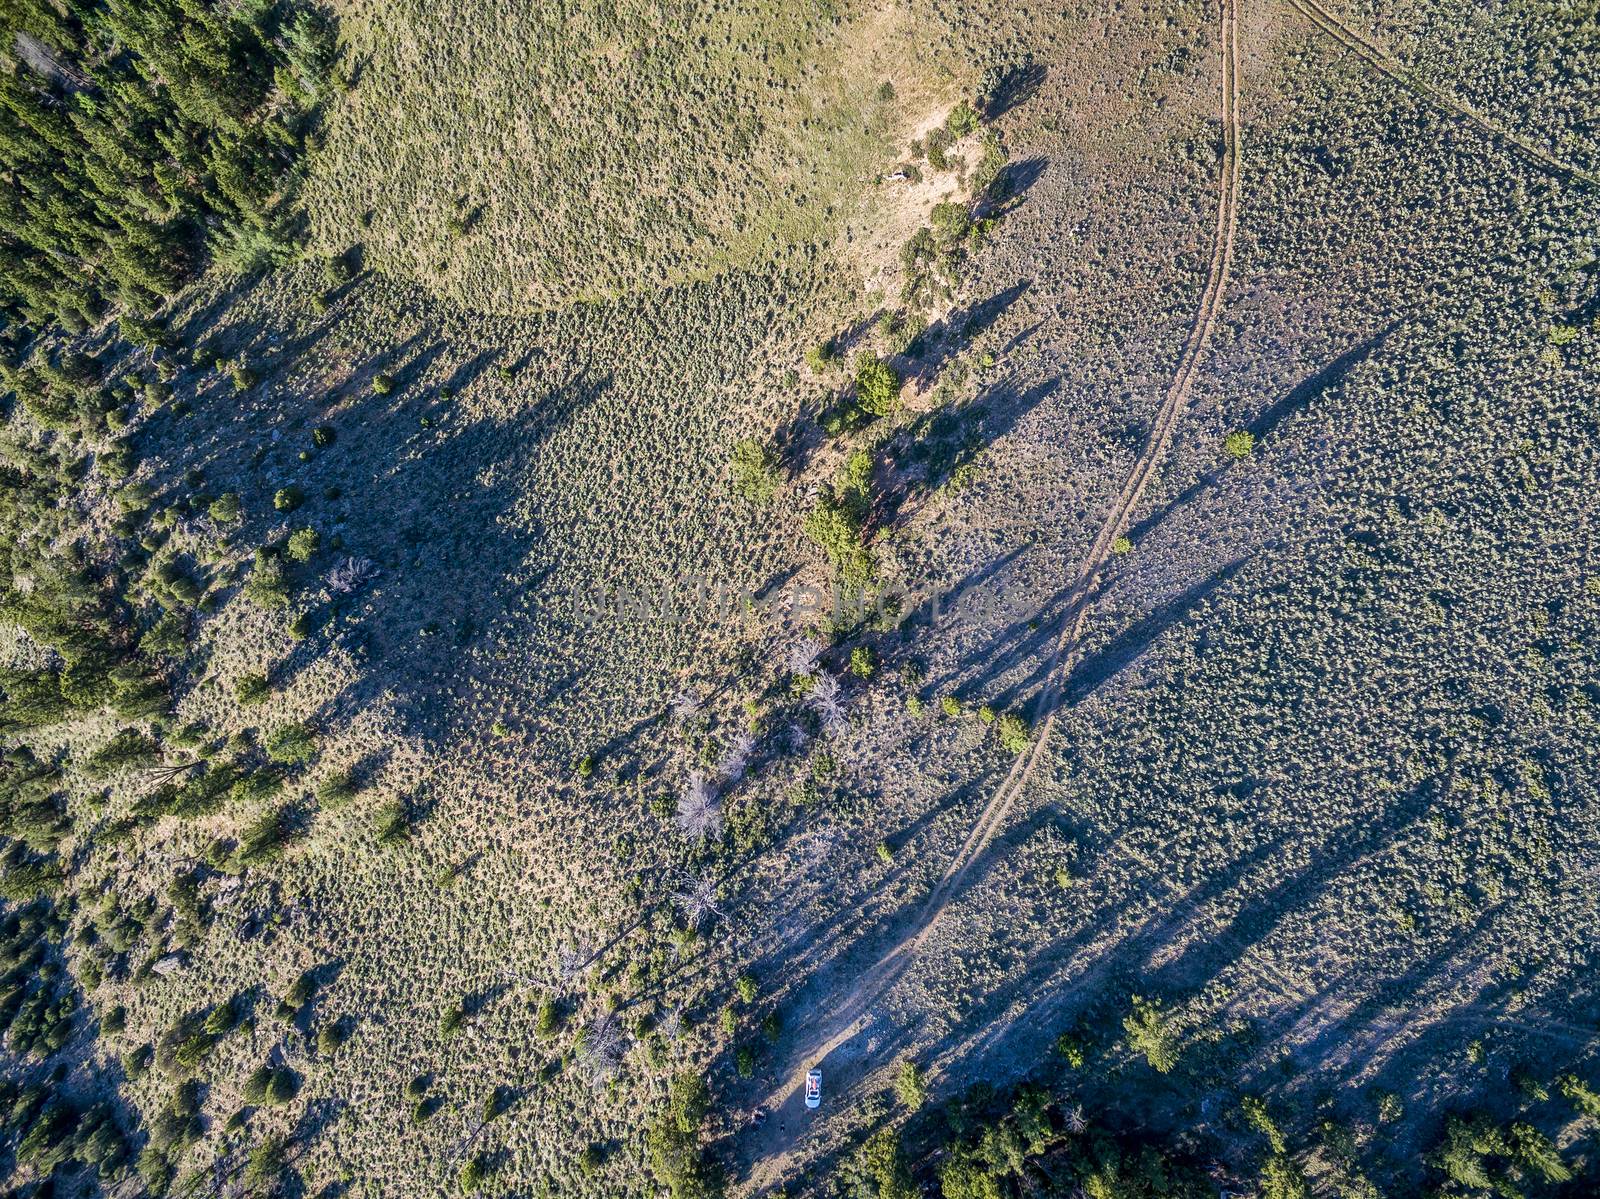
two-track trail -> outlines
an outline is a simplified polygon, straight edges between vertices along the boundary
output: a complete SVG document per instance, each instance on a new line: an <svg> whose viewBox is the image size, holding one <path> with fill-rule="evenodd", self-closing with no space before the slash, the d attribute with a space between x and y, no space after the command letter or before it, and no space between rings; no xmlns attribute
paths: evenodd
<svg viewBox="0 0 1600 1199"><path fill-rule="evenodd" d="M1390 52L1327 9L1319 0L1288 0L1289 4L1331 38L1357 55L1379 73L1412 91L1440 109L1464 120L1492 139L1511 147L1543 169L1600 188L1600 177L1561 159L1516 132L1506 129L1455 96L1423 79L1405 66Z"/></svg>
<svg viewBox="0 0 1600 1199"><path fill-rule="evenodd" d="M1238 0L1221 0L1221 110L1223 142L1215 231L1209 269L1197 313L1145 444L1129 471L1073 582L1053 647L1037 709L1039 724L1029 749L1017 759L972 826L956 854L901 939L860 976L838 1004L818 1019L815 1039L795 1049L780 1085L763 1106L771 1117L752 1135L749 1189L756 1192L784 1177L792 1144L805 1126L799 1102L806 1070L821 1063L865 1028L869 1007L893 985L933 933L963 878L982 856L1031 779L1055 724L1063 686L1082 657L1084 632L1118 537L1122 536L1166 454L1189 399L1223 302L1232 263L1240 176Z"/></svg>

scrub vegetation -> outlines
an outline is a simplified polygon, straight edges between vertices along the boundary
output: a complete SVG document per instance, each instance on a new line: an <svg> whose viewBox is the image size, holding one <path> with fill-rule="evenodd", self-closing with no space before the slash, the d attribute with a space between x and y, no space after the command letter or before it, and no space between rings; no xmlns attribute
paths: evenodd
<svg viewBox="0 0 1600 1199"><path fill-rule="evenodd" d="M15 0L0 5L0 1172L15 1195L507 1195L1023 1199L1027 1196L1578 1196L1600 1179L1600 997L1595 968L1600 569L1594 559L1600 344L1594 6L1237 4L753 3L723 5Z"/></svg>

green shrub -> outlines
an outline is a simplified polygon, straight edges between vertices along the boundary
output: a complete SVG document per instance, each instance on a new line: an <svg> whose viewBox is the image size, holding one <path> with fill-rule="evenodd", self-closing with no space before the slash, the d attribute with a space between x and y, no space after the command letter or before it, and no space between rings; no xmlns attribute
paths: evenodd
<svg viewBox="0 0 1600 1199"><path fill-rule="evenodd" d="M970 103L964 100L957 104L946 119L945 128L956 138L961 138L972 132L978 127L979 121L978 114Z"/></svg>
<svg viewBox="0 0 1600 1199"><path fill-rule="evenodd" d="M1177 1065L1180 1050L1178 1039L1159 1003L1136 995L1131 998L1131 1010L1122 1023L1131 1049L1144 1056L1148 1064L1159 1073L1168 1073Z"/></svg>
<svg viewBox="0 0 1600 1199"><path fill-rule="evenodd" d="M855 385L857 403L864 411L879 417L888 415L896 406L901 386L901 379L891 366L870 354L863 354L856 360Z"/></svg>
<svg viewBox="0 0 1600 1199"><path fill-rule="evenodd" d="M290 560L299 563L308 562L319 550L321 543L319 533L314 529L306 527L294 530L288 538L285 553Z"/></svg>
<svg viewBox="0 0 1600 1199"><path fill-rule="evenodd" d="M1560 1093L1583 1114L1592 1118L1600 1119L1600 1094L1576 1075L1568 1073L1556 1078L1556 1085Z"/></svg>
<svg viewBox="0 0 1600 1199"><path fill-rule="evenodd" d="M297 722L277 728L266 740L265 747L269 758L275 762L287 765L300 765L310 761L318 751L314 732L304 723Z"/></svg>
<svg viewBox="0 0 1600 1199"><path fill-rule="evenodd" d="M137 461L131 450L124 448L117 448L100 455L97 460L100 471L108 479L119 482L129 477L137 467Z"/></svg>
<svg viewBox="0 0 1600 1199"><path fill-rule="evenodd" d="M286 607L289 601L288 585L281 565L276 556L265 551L258 551L252 571L243 588L245 596L260 607L272 609Z"/></svg>
<svg viewBox="0 0 1600 1199"><path fill-rule="evenodd" d="M374 376L371 383L371 389L374 395L381 396L387 396L394 390L395 382L393 377L385 373L379 373Z"/></svg>
<svg viewBox="0 0 1600 1199"><path fill-rule="evenodd" d="M1236 430L1227 434L1224 440L1224 446L1227 452L1236 459L1243 459L1249 456L1255 447L1255 436L1247 430Z"/></svg>
<svg viewBox="0 0 1600 1199"><path fill-rule="evenodd" d="M259 1104L264 1101L273 1076L273 1067L263 1064L255 1069L247 1078L242 1088L243 1097L248 1103Z"/></svg>
<svg viewBox="0 0 1600 1199"><path fill-rule="evenodd" d="M1283 1153L1273 1153L1263 1164L1260 1193L1261 1199L1309 1199L1310 1192L1306 1179L1293 1160Z"/></svg>
<svg viewBox="0 0 1600 1199"><path fill-rule="evenodd" d="M1241 1101L1241 1109L1247 1124L1266 1136L1275 1154L1283 1154L1286 1150L1286 1143L1284 1135L1270 1114L1264 1102L1256 1096L1245 1096Z"/></svg>
<svg viewBox="0 0 1600 1199"><path fill-rule="evenodd" d="M375 819L375 835L379 844L390 845L406 840L411 832L411 819L405 803L398 798L385 804L378 812Z"/></svg>
<svg viewBox="0 0 1600 1199"><path fill-rule="evenodd" d="M1380 1090L1374 1094L1378 1120L1383 1123L1395 1123L1404 1116L1404 1105L1399 1095L1393 1092Z"/></svg>
<svg viewBox="0 0 1600 1199"><path fill-rule="evenodd" d="M236 679L235 688L236 701L242 705L249 706L263 702L271 695L271 688L267 676L259 673L248 673Z"/></svg>
<svg viewBox="0 0 1600 1199"><path fill-rule="evenodd" d="M303 504L305 497L303 490L298 486L292 484L278 490L275 494L273 502L275 510L282 512L294 511Z"/></svg>
<svg viewBox="0 0 1600 1199"><path fill-rule="evenodd" d="M328 807L337 807L346 803L356 795L358 789L352 774L347 770L340 770L331 774L318 785L316 795L318 802Z"/></svg>
<svg viewBox="0 0 1600 1199"><path fill-rule="evenodd" d="M877 666L876 655L870 647L864 646L857 646L851 650L849 665L852 674L863 679L869 678L875 673Z"/></svg>
<svg viewBox="0 0 1600 1199"><path fill-rule="evenodd" d="M1013 713L1007 713L1000 716L996 724L996 732L1001 745L1007 751L1014 754L1020 754L1026 750L1030 743L1031 735L1027 724L1020 716Z"/></svg>
<svg viewBox="0 0 1600 1199"><path fill-rule="evenodd" d="M871 553L862 543L862 523L859 515L848 505L842 503L829 493L820 494L811 513L807 516L803 528L807 536L825 551L837 574L846 585L857 590L864 588L870 581L875 568Z"/></svg>
<svg viewBox="0 0 1600 1199"><path fill-rule="evenodd" d="M289 1102L298 1094L302 1083L301 1076L291 1068L284 1066L272 1071L265 1090L265 1102L275 1106Z"/></svg>
<svg viewBox="0 0 1600 1199"><path fill-rule="evenodd" d="M261 814L242 834L236 856L240 864L255 865L281 858L288 844L300 833L292 807L287 805Z"/></svg>
<svg viewBox="0 0 1600 1199"><path fill-rule="evenodd" d="M287 1163L287 1142L282 1136L270 1136L248 1154L243 1177L244 1184L250 1193L273 1193Z"/></svg>
<svg viewBox="0 0 1600 1199"><path fill-rule="evenodd" d="M696 1074L685 1072L674 1077L670 1085L666 1107L651 1124L646 1135L647 1158L652 1173L659 1184L666 1187L673 1199L708 1199L720 1192L719 1179L714 1168L706 1159L702 1150L700 1130L709 1108L709 1093L703 1078Z"/></svg>
<svg viewBox="0 0 1600 1199"><path fill-rule="evenodd" d="M814 372L820 374L825 372L832 365L838 362L840 356L833 340L829 339L807 349L804 356L807 365Z"/></svg>
<svg viewBox="0 0 1600 1199"><path fill-rule="evenodd" d="M451 1004L441 1015L439 1026L439 1033L446 1038L451 1038L463 1027L466 1017L465 1009L462 1003L458 1001Z"/></svg>
<svg viewBox="0 0 1600 1199"><path fill-rule="evenodd" d="M84 774L93 779L105 778L122 770L153 765L160 761L160 751L156 742L138 729L126 728L121 730L108 742L89 756L84 763Z"/></svg>
<svg viewBox="0 0 1600 1199"><path fill-rule="evenodd" d="M493 1159L485 1153L479 1152L469 1159L459 1174L459 1184L462 1192L468 1194L477 1193L487 1184L494 1170Z"/></svg>
<svg viewBox="0 0 1600 1199"><path fill-rule="evenodd" d="M350 1032L348 1025L343 1021L338 1021L321 1029L318 1035L317 1043L319 1054L325 1057L331 1056L349 1040Z"/></svg>
<svg viewBox="0 0 1600 1199"><path fill-rule="evenodd" d="M1055 1046L1057 1052L1069 1067L1075 1070L1083 1068L1087 1060L1086 1050L1080 1039L1072 1033L1063 1033L1057 1039Z"/></svg>
<svg viewBox="0 0 1600 1199"><path fill-rule="evenodd" d="M323 425L312 429L312 444L319 449L327 448L336 443L336 432L331 426Z"/></svg>
<svg viewBox="0 0 1600 1199"><path fill-rule="evenodd" d="M222 524L229 524L238 521L241 515L241 505L239 493L230 491L224 493L208 506L208 515L215 521Z"/></svg>
<svg viewBox="0 0 1600 1199"><path fill-rule="evenodd" d="M908 1111L916 1112L923 1106L927 1097L927 1085L925 1072L909 1059L901 1062L896 1072L894 1083L894 1089L897 1097Z"/></svg>
<svg viewBox="0 0 1600 1199"><path fill-rule="evenodd" d="M775 461L766 447L754 439L746 438L736 443L731 456L732 480L736 492L751 502L763 506L771 502L776 492L779 480Z"/></svg>

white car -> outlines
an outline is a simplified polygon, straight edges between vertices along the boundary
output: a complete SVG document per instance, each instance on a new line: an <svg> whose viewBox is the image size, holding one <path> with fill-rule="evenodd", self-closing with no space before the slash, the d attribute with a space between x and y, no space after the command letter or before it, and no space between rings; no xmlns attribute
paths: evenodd
<svg viewBox="0 0 1600 1199"><path fill-rule="evenodd" d="M805 1106L811 1110L820 1107L822 1075L820 1070L812 1069L807 1072L805 1080Z"/></svg>

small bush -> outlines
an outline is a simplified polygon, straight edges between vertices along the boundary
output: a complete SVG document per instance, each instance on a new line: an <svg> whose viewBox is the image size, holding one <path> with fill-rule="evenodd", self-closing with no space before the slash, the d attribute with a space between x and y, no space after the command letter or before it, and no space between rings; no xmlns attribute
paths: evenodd
<svg viewBox="0 0 1600 1199"><path fill-rule="evenodd" d="M1255 438L1253 434L1245 430L1236 430L1227 434L1224 440L1224 446L1227 452L1236 459L1243 459L1249 456L1255 447Z"/></svg>
<svg viewBox="0 0 1600 1199"><path fill-rule="evenodd" d="M901 1062L894 1079L894 1089L897 1097L909 1112L916 1112L923 1106L927 1097L927 1085L925 1072L912 1061L907 1059Z"/></svg>
<svg viewBox="0 0 1600 1199"><path fill-rule="evenodd" d="M972 105L966 101L961 101L950 113L945 123L945 127L954 138L961 138L972 132L978 127L979 121L978 115Z"/></svg>
<svg viewBox="0 0 1600 1199"><path fill-rule="evenodd" d="M462 1169L459 1178L460 1189L466 1194L474 1194L481 1190L487 1183L493 1172L493 1160L486 1154L481 1152L474 1155Z"/></svg>
<svg viewBox="0 0 1600 1199"><path fill-rule="evenodd" d="M329 807L337 807L346 803L356 795L358 789L350 771L343 770L334 772L322 781L316 789L316 796L320 804Z"/></svg>
<svg viewBox="0 0 1600 1199"><path fill-rule="evenodd" d="M381 396L388 396L395 389L395 381L393 377L385 373L379 373L372 378L371 389L374 395Z"/></svg>
<svg viewBox="0 0 1600 1199"><path fill-rule="evenodd" d="M545 997L541 1002L538 1009L535 1026L536 1035L543 1039L554 1037L559 1031L562 1023L560 1008L553 997Z"/></svg>
<svg viewBox="0 0 1600 1199"><path fill-rule="evenodd" d="M855 381L857 403L864 411L879 417L888 415L897 404L901 383L900 377L888 364L869 354L862 354L857 361Z"/></svg>
<svg viewBox="0 0 1600 1199"><path fill-rule="evenodd" d="M1179 1056L1179 1044L1177 1036L1158 1002L1134 995L1131 1000L1131 1010L1122 1022L1130 1047L1145 1057L1148 1064L1159 1073L1168 1073L1176 1066Z"/></svg>
<svg viewBox="0 0 1600 1199"><path fill-rule="evenodd" d="M302 723L294 723L275 730L267 739L265 746L269 758L275 762L287 765L299 765L310 761L317 752L315 735L309 727Z"/></svg>
<svg viewBox="0 0 1600 1199"><path fill-rule="evenodd" d="M298 1094L302 1083L301 1076L292 1069L285 1066L272 1071L265 1093L265 1101L272 1105L281 1105L290 1101Z"/></svg>
<svg viewBox="0 0 1600 1199"><path fill-rule="evenodd" d="M754 504L763 505L770 503L776 492L778 484L778 474L775 461L766 447L754 439L745 438L735 444L731 457L732 479L736 492Z"/></svg>
<svg viewBox="0 0 1600 1199"><path fill-rule="evenodd" d="M208 513L212 520L222 524L230 524L240 520L241 508L240 498L237 492L225 492L208 506Z"/></svg>
<svg viewBox="0 0 1600 1199"><path fill-rule="evenodd" d="M332 1055L348 1041L350 1034L348 1026L341 1020L325 1027L319 1032L317 1043L319 1054L325 1057Z"/></svg>
<svg viewBox="0 0 1600 1199"><path fill-rule="evenodd" d="M814 372L820 374L824 372L832 365L838 362L840 355L833 341L829 339L807 349L804 356L806 364Z"/></svg>
<svg viewBox="0 0 1600 1199"><path fill-rule="evenodd" d="M1057 1039L1055 1046L1057 1052L1069 1067L1075 1070L1082 1069L1086 1063L1087 1057L1085 1048L1080 1039L1071 1033L1063 1033Z"/></svg>
<svg viewBox="0 0 1600 1199"><path fill-rule="evenodd" d="M299 563L308 562L318 551L321 544L319 533L314 529L307 527L294 530L289 537L285 551L290 560Z"/></svg>
<svg viewBox="0 0 1600 1199"><path fill-rule="evenodd" d="M395 799L384 805L378 812L375 822L375 835L379 844L390 845L406 840L411 833L411 820L403 800Z"/></svg>
<svg viewBox="0 0 1600 1199"><path fill-rule="evenodd" d="M1014 754L1020 754L1025 751L1030 743L1030 731L1026 722L1019 716L1013 713L1007 713L997 718L996 731L1001 747Z"/></svg>
<svg viewBox="0 0 1600 1199"><path fill-rule="evenodd" d="M272 609L286 607L289 601L288 585L281 565L275 555L258 550L253 570L244 586L244 594L254 603L262 607Z"/></svg>
<svg viewBox="0 0 1600 1199"><path fill-rule="evenodd" d="M303 504L305 497L303 490L298 485L290 485L280 489L275 493L273 503L276 510L282 512L294 511Z"/></svg>
<svg viewBox="0 0 1600 1199"><path fill-rule="evenodd" d="M270 685L266 675L257 673L249 673L240 677L235 684L235 693L237 701L242 705L249 706L264 702L271 694Z"/></svg>
<svg viewBox="0 0 1600 1199"><path fill-rule="evenodd" d="M877 666L876 655L870 647L864 646L857 646L851 650L849 662L851 673L860 678L865 679L869 678L875 673Z"/></svg>

